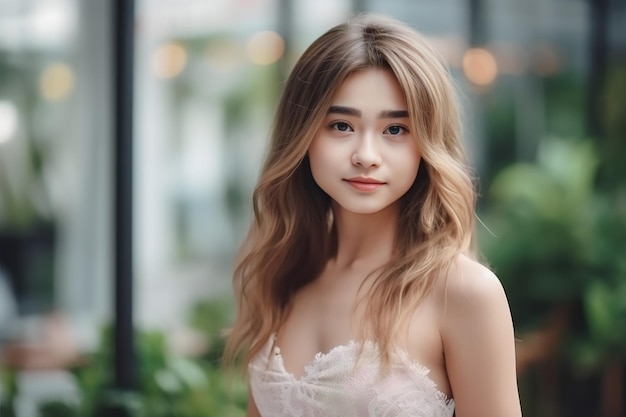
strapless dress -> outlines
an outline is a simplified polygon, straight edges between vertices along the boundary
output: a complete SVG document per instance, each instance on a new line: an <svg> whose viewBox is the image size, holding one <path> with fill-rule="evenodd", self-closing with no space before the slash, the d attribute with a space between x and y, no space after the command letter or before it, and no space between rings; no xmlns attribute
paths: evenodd
<svg viewBox="0 0 626 417"><path fill-rule="evenodd" d="M429 369L414 361L402 350L392 351L390 372L382 373L379 349L373 341L364 342L361 356L357 362L361 343L354 342L336 347L327 353L318 353L306 367L302 378L297 378L285 369L280 351L275 342L275 336L271 336L261 352L249 363L250 389L256 405L262 417L452 417L454 413L454 401L441 392L429 376Z"/></svg>

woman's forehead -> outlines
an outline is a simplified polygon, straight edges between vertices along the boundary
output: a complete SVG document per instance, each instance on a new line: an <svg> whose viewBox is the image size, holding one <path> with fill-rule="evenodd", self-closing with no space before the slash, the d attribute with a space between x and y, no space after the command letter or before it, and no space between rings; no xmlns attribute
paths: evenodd
<svg viewBox="0 0 626 417"><path fill-rule="evenodd" d="M379 68L370 68L352 73L344 79L337 89L331 101L330 106L338 107L357 110L362 113L366 112L378 114L383 111L407 111L407 106L403 90L391 70Z"/></svg>

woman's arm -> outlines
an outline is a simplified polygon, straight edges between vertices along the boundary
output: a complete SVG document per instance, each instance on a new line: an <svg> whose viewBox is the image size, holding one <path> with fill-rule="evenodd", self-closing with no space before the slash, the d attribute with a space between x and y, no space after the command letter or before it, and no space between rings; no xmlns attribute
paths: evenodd
<svg viewBox="0 0 626 417"><path fill-rule="evenodd" d="M449 274L446 293L446 310L442 326L442 334L447 371L456 407L456 417L520 417L521 413L515 366L515 351L513 327L508 302L501 284L497 277L485 267L466 258L462 258Z"/></svg>

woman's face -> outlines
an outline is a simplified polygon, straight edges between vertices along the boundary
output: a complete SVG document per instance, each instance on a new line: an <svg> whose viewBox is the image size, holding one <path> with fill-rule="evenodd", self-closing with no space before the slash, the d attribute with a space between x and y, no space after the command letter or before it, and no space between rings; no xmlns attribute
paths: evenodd
<svg viewBox="0 0 626 417"><path fill-rule="evenodd" d="M390 70L374 68L356 72L347 77L338 90L321 126L309 148L309 157L312 174L318 186L334 200L335 208L361 214L374 214L396 206L397 201L409 190L415 180L421 160L416 138L409 128L408 109L400 86Z"/></svg>

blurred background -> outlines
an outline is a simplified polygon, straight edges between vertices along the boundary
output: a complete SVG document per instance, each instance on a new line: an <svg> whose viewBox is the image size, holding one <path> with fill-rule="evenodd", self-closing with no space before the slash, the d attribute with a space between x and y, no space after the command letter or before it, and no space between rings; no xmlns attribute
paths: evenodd
<svg viewBox="0 0 626 417"><path fill-rule="evenodd" d="M113 1L79 0L0 0L0 341L2 345L0 416L107 416L111 405L126 415L159 417L244 416L245 386L219 369L220 331L232 319L233 305L230 284L233 256L248 226L251 194L265 149L274 108L288 70L307 45L330 27L361 11L374 11L404 20L427 36L449 64L461 96L466 141L480 190L478 231L481 254L502 280L510 301L517 334L519 380L524 416L626 416L626 54L626 3L619 0L269 0L137 0L130 43L134 46L133 125L133 189L132 258L134 337L126 342L135 349L130 369L137 374L130 386L118 386L113 371L115 334L115 255L114 178L121 166L114 148L115 59L119 59L113 39L119 24Z"/></svg>

